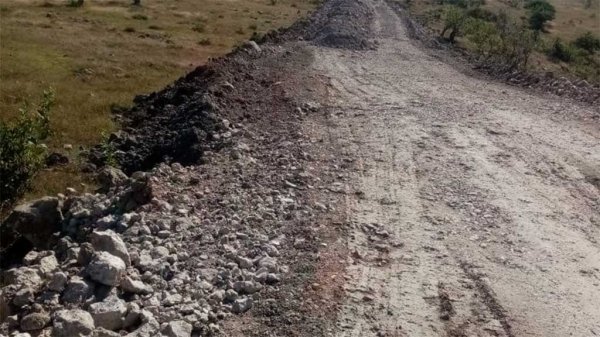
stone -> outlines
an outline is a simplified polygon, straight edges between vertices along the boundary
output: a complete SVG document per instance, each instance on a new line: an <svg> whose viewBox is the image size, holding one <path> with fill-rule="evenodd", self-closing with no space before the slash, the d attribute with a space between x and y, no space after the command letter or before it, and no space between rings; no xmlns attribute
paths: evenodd
<svg viewBox="0 0 600 337"><path fill-rule="evenodd" d="M50 323L50 317L47 313L41 312L43 313L32 313L23 317L20 324L21 330L26 331L31 331L40 330Z"/></svg>
<svg viewBox="0 0 600 337"><path fill-rule="evenodd" d="M237 293L244 294L252 294L262 289L262 285L260 283L256 283L252 281L238 281L234 283L233 284L233 288Z"/></svg>
<svg viewBox="0 0 600 337"><path fill-rule="evenodd" d="M12 302L15 307L20 308L33 302L34 300L34 290L28 287L25 287L16 292Z"/></svg>
<svg viewBox="0 0 600 337"><path fill-rule="evenodd" d="M54 255L54 254L43 257L44 258L40 258L39 265L37 268L41 276L49 275L51 273L59 267L59 265L58 261Z"/></svg>
<svg viewBox="0 0 600 337"><path fill-rule="evenodd" d="M51 167L61 165L65 165L69 163L69 158L66 156L58 152L52 152L46 157L45 162L45 163L47 167Z"/></svg>
<svg viewBox="0 0 600 337"><path fill-rule="evenodd" d="M239 256L238 258L237 256L237 262L240 268L242 268L249 269L253 267L253 262L251 259Z"/></svg>
<svg viewBox="0 0 600 337"><path fill-rule="evenodd" d="M183 298L181 294L176 293L174 294L170 294L164 297L163 301L162 302L163 305L168 307L169 306L173 306L182 302L183 300Z"/></svg>
<svg viewBox="0 0 600 337"><path fill-rule="evenodd" d="M254 41L251 40L247 42L247 45L253 49L255 51L259 53L262 51L259 45Z"/></svg>
<svg viewBox="0 0 600 337"><path fill-rule="evenodd" d="M158 322L150 312L146 310L142 310L140 313L140 319L142 323L136 330L126 335L126 337L154 337L158 335L158 330L160 326Z"/></svg>
<svg viewBox="0 0 600 337"><path fill-rule="evenodd" d="M131 302L127 303L127 313L123 320L123 329L129 329L130 327L139 325L141 321L141 315L140 306L134 302Z"/></svg>
<svg viewBox="0 0 600 337"><path fill-rule="evenodd" d="M125 262L120 258L109 253L105 252L97 252L92 259L86 270L91 279L99 283L110 286L114 286L118 285L125 272L126 268Z"/></svg>
<svg viewBox="0 0 600 337"><path fill-rule="evenodd" d="M55 272L51 277L49 282L48 283L48 289L53 290L51 291L61 292L65 287L66 283L68 279L67 275L63 272Z"/></svg>
<svg viewBox="0 0 600 337"><path fill-rule="evenodd" d="M120 337L121 335L117 332L112 331L102 328L97 328L93 333L93 337Z"/></svg>
<svg viewBox="0 0 600 337"><path fill-rule="evenodd" d="M230 303L235 301L238 297L238 293L233 289L228 289L225 293L223 297L223 301L226 303Z"/></svg>
<svg viewBox="0 0 600 337"><path fill-rule="evenodd" d="M121 289L127 292L137 294L149 294L153 292L153 288L149 285L148 285L141 281L132 279L132 278L128 276L123 278L120 284Z"/></svg>
<svg viewBox="0 0 600 337"><path fill-rule="evenodd" d="M67 284L61 299L66 303L70 303L75 304L84 302L88 297L92 295L94 288L92 284L80 277L74 276Z"/></svg>
<svg viewBox="0 0 600 337"><path fill-rule="evenodd" d="M166 327L162 329L161 333L167 337L190 337L192 332L193 326L189 323L182 320L177 320L168 323Z"/></svg>
<svg viewBox="0 0 600 337"><path fill-rule="evenodd" d="M100 186L102 191L107 191L114 187L122 184L128 179L126 175L120 170L116 168L107 165L103 167L100 171L97 176L97 180Z"/></svg>
<svg viewBox="0 0 600 337"><path fill-rule="evenodd" d="M239 298L235 300L232 306L232 312L238 314L243 313L247 311L252 308L253 304L253 302L251 298L243 297L245 298Z"/></svg>
<svg viewBox="0 0 600 337"><path fill-rule="evenodd" d="M150 255L152 258L157 259L165 257L169 255L169 251L166 247L162 246L156 246L151 250Z"/></svg>
<svg viewBox="0 0 600 337"><path fill-rule="evenodd" d="M75 309L71 310L60 310L55 313L53 321L53 337L82 337L91 336L91 335L95 328L92 316L86 311L79 309Z"/></svg>
<svg viewBox="0 0 600 337"><path fill-rule="evenodd" d="M41 288L42 282L43 282L38 273L34 268L26 267L21 267L17 268L13 268L3 273L3 285L15 285L23 287L28 287L36 291Z"/></svg>
<svg viewBox="0 0 600 337"><path fill-rule="evenodd" d="M27 266L35 264L39 259L40 257L40 253L34 250L30 250L23 258L23 264Z"/></svg>
<svg viewBox="0 0 600 337"><path fill-rule="evenodd" d="M93 247L97 251L104 251L109 253L122 259L128 267L132 263L128 251L124 242L118 234L111 230L105 230L103 231L95 231L90 234L90 241Z"/></svg>
<svg viewBox="0 0 600 337"><path fill-rule="evenodd" d="M34 201L17 206L3 223L3 225L16 231L29 241L36 247L49 247L52 234L61 230L61 224L63 217L59 207L61 207L59 199L55 197L45 197Z"/></svg>
<svg viewBox="0 0 600 337"><path fill-rule="evenodd" d="M116 296L113 295L106 298L101 302L97 302L90 305L88 310L94 320L95 326L111 330L117 330L122 328L123 324L123 319L127 312L127 308L125 302Z"/></svg>

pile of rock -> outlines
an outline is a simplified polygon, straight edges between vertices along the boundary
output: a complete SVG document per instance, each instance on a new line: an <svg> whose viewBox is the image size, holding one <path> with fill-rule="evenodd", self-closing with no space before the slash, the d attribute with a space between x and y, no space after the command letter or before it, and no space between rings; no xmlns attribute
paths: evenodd
<svg viewBox="0 0 600 337"><path fill-rule="evenodd" d="M209 334L219 331L218 321L232 314L241 314L252 308L257 293L266 286L277 284L288 269L277 262L283 238L278 231L278 222L296 212L311 213L292 199L294 188L276 181L282 191L249 189L235 193L226 188L216 197L208 194L208 187L199 187L199 182L207 178L195 167L187 168L175 164L160 166L150 173L136 173L130 179L113 169L103 173L107 186L107 193L42 199L18 208L6 223L45 250L33 250L24 257L21 264L4 272L0 296L4 322L0 327L0 333L34 333L38 336L117 336L125 334L129 336L190 336L193 331ZM240 161L249 160L240 153L247 147L241 146L231 150Z"/></svg>

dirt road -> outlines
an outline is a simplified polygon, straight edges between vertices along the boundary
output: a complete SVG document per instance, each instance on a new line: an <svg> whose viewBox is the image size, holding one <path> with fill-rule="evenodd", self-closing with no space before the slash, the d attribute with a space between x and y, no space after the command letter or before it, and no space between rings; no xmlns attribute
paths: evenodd
<svg viewBox="0 0 600 337"><path fill-rule="evenodd" d="M326 131L339 146L343 155L356 158L356 167L347 186L348 217L353 225L348 244L352 253L345 301L334 330L334 336L599 336L600 331L600 130L594 109L554 97L544 97L502 84L468 76L429 54L409 38L401 19L384 1L365 0L365 4L374 10L374 38L379 42L376 50L356 51L315 47L315 70L329 78L331 125Z"/></svg>

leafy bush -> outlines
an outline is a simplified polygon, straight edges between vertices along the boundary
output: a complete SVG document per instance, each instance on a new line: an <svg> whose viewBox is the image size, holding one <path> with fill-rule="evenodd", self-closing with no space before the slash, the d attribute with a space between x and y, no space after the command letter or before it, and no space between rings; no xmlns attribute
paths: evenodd
<svg viewBox="0 0 600 337"><path fill-rule="evenodd" d="M467 19L464 29L465 35L475 51L485 60L490 60L507 65L511 68L525 67L528 63L529 57L535 45L533 33L529 30L516 22L511 21L506 15L499 15L497 21L493 23L479 19L471 18Z"/></svg>
<svg viewBox="0 0 600 337"><path fill-rule="evenodd" d="M465 35L469 41L473 44L475 51L486 59L488 59L494 55L499 53L502 45L502 41L499 33L495 25L489 22L479 19L469 18L465 25Z"/></svg>
<svg viewBox="0 0 600 337"><path fill-rule="evenodd" d="M600 50L600 38L594 36L591 32L588 32L578 38L574 41L574 45L578 47L591 53L596 52L594 51Z"/></svg>
<svg viewBox="0 0 600 337"><path fill-rule="evenodd" d="M531 0L526 3L524 7L529 10L529 22L530 28L536 31L543 31L545 23L554 19L555 17L556 11L553 5L544 0Z"/></svg>
<svg viewBox="0 0 600 337"><path fill-rule="evenodd" d="M466 19L466 15L465 11L455 6L449 6L445 9L443 18L444 22L444 26L441 32L441 37L444 38L447 32L450 32L448 38L447 38L450 42L454 42L456 37L460 34L461 29L465 23Z"/></svg>
<svg viewBox="0 0 600 337"><path fill-rule="evenodd" d="M576 56L576 52L575 48L564 43L559 39L557 38L547 52L549 57L554 58L552 59L558 60L569 63L574 60Z"/></svg>
<svg viewBox="0 0 600 337"><path fill-rule="evenodd" d="M20 116L15 122L11 124L0 121L0 207L10 202L22 195L32 178L43 165L46 155L46 148L43 144L50 134L49 121L50 110L54 102L54 94L52 90L44 91L42 101L33 112L26 106L20 110Z"/></svg>

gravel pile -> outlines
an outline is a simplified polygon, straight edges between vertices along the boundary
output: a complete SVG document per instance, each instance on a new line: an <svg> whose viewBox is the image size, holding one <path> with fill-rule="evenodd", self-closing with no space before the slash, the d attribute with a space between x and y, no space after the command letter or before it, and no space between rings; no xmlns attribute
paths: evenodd
<svg viewBox="0 0 600 337"><path fill-rule="evenodd" d="M285 236L286 224L310 220L323 205L309 206L297 196L314 178L298 169L290 171L284 168L261 179L246 181L242 171L260 172L262 158L254 158L248 145L240 144L226 153L215 155L214 162L226 162L232 166L222 175L232 180L210 179L214 172L178 164L160 165L149 173L136 172L130 179L115 169L110 169L110 175L117 178L106 194L45 198L17 209L6 223L29 239L39 239L33 227L22 228L19 219L35 219L41 226L61 229L44 243L35 241L48 249L29 251L19 266L3 271L0 298L4 322L0 327L0 333L13 336L26 336L30 332L38 336L171 336L212 335L220 331L219 321L231 315L242 314L251 309L262 298L258 295L266 288L278 286L290 268L280 262L281 250L310 249L310 241L297 234L293 238ZM287 167L299 163L294 155L280 152L277 159Z"/></svg>
<svg viewBox="0 0 600 337"><path fill-rule="evenodd" d="M311 18L310 24L305 27L304 35L306 40L314 41L317 44L328 47L359 50L375 48L372 36L373 9L361 1L332 0L326 2L321 10L315 13Z"/></svg>

